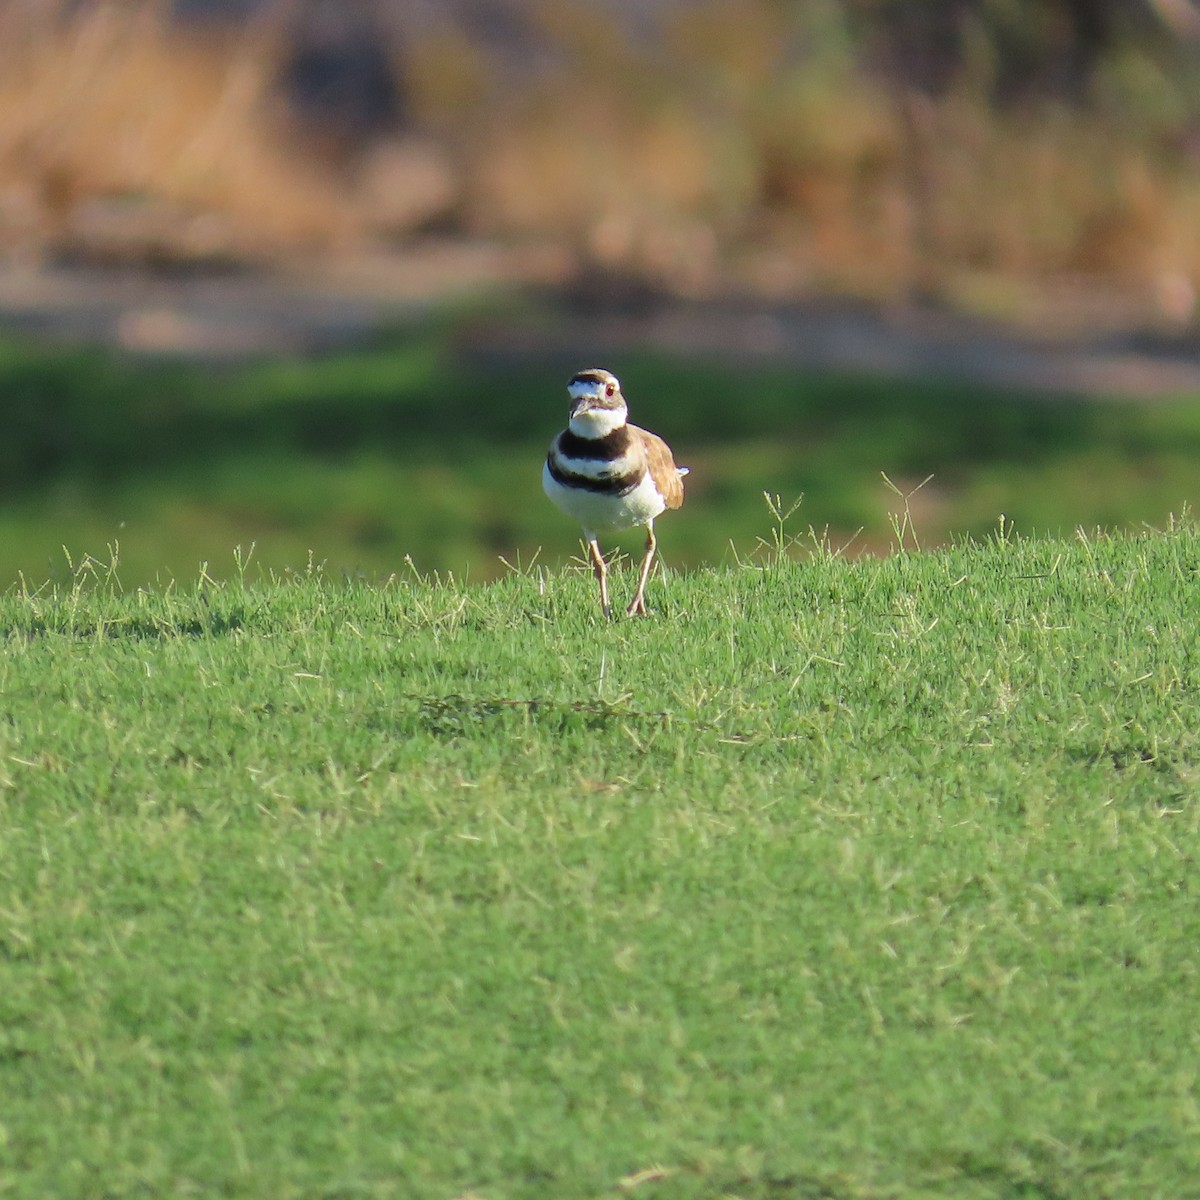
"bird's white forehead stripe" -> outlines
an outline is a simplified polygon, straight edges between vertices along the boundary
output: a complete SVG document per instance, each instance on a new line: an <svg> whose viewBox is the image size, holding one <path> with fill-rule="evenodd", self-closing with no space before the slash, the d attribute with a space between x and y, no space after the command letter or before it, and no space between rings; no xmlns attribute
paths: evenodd
<svg viewBox="0 0 1200 1200"><path fill-rule="evenodd" d="M578 380L568 383L568 394L573 401L584 397L595 398L604 395L606 383L589 380ZM613 377L611 381L619 391L619 382Z"/></svg>

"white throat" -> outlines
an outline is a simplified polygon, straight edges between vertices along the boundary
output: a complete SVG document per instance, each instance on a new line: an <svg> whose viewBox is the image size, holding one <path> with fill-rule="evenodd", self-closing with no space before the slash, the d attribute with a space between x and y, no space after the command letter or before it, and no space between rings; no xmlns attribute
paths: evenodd
<svg viewBox="0 0 1200 1200"><path fill-rule="evenodd" d="M625 407L615 409L605 409L597 408L589 409L572 416L569 421L570 431L579 437L591 440L597 440L605 437L626 424L627 417Z"/></svg>

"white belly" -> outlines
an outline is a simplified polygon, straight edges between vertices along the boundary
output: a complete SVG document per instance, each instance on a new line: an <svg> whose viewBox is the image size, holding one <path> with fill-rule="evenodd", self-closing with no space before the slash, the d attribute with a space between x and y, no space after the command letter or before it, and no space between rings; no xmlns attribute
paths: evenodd
<svg viewBox="0 0 1200 1200"><path fill-rule="evenodd" d="M543 487L546 494L560 510L577 521L587 533L620 530L647 524L665 510L665 504L648 473L632 491L622 496L617 496L564 486L554 479L547 467L543 467Z"/></svg>

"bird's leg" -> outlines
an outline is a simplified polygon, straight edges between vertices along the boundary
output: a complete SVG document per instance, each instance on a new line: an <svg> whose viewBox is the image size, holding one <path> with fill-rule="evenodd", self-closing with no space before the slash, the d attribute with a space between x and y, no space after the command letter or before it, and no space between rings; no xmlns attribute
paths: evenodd
<svg viewBox="0 0 1200 1200"><path fill-rule="evenodd" d="M644 616L647 612L644 597L644 591L654 559L656 548L656 541L653 529L653 521L647 523L647 538L645 554L641 567L638 584L634 597L627 610L627 615L632 616L640 614Z"/></svg>
<svg viewBox="0 0 1200 1200"><path fill-rule="evenodd" d="M607 584L607 571L603 556L599 548L597 538L593 535L587 535L587 546L593 565L595 575L599 584L602 609L606 619L611 619L611 607L609 599Z"/></svg>

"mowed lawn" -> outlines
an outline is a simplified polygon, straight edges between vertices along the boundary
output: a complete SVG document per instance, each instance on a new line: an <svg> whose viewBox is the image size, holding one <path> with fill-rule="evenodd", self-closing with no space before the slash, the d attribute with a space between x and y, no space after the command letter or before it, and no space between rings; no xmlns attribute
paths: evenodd
<svg viewBox="0 0 1200 1200"><path fill-rule="evenodd" d="M834 1200L1163 1198L1196 1196L1200 1170L1200 914L1196 886L1200 831L1200 535L1188 525L1157 534L983 544L855 562L820 554L652 579L650 619L602 624L588 575L533 570L481 588L405 575L377 587L309 574L121 593L88 563L56 590L6 592L0 607L0 1196L30 1198L183 1196L539 1200L608 1197Z"/></svg>

